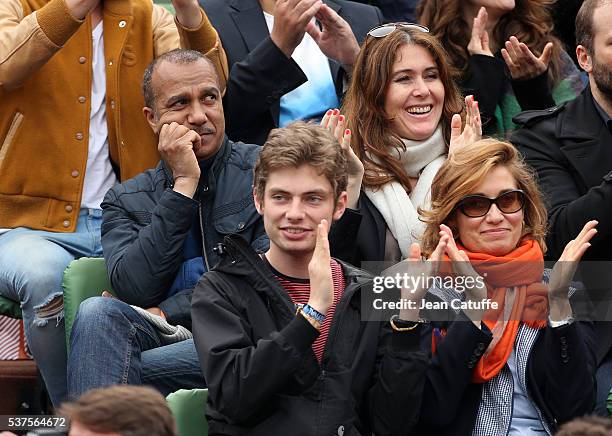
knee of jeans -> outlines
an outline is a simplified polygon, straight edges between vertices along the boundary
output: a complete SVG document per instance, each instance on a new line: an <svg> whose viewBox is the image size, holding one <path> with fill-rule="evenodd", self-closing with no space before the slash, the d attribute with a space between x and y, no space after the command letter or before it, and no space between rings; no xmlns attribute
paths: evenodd
<svg viewBox="0 0 612 436"><path fill-rule="evenodd" d="M65 266L63 262L59 263L52 261L47 262L25 262L14 269L14 284L22 307L26 310L30 307L34 308L44 306L53 300L57 295L62 296L61 283Z"/></svg>
<svg viewBox="0 0 612 436"><path fill-rule="evenodd" d="M60 292L50 294L43 303L34 307L34 314L33 325L39 327L44 327L51 321L55 322L55 327L58 327L64 316L63 294Z"/></svg>
<svg viewBox="0 0 612 436"><path fill-rule="evenodd" d="M99 296L101 297L91 297L83 301L80 305L78 309L74 323L75 329L81 323L91 328L97 328L98 325L108 322L108 320L114 318L116 315L121 313L120 307L122 303L120 300L113 298Z"/></svg>

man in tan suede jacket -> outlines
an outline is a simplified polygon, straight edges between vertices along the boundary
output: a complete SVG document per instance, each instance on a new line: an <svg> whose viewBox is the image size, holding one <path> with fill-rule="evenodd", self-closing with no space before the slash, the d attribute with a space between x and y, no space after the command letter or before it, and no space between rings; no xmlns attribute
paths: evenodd
<svg viewBox="0 0 612 436"><path fill-rule="evenodd" d="M40 369L54 404L58 405L66 397L66 359L61 282L64 269L72 259L84 256L101 256L100 231L101 216L100 203L106 191L118 181L125 180L155 165L159 158L156 139L142 114L143 99L139 89L144 69L154 57L180 46L204 52L214 62L224 87L227 74L226 59L216 32L195 0L172 0L177 18L150 0L0 0L0 295L21 303L27 341Z"/></svg>

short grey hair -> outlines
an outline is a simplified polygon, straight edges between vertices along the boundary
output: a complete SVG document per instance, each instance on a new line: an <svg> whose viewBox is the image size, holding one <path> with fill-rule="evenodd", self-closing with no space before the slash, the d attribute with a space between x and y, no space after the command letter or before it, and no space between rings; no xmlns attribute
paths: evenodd
<svg viewBox="0 0 612 436"><path fill-rule="evenodd" d="M155 110L155 103L156 93L152 86L152 78L154 73L162 62L168 62L174 64L186 65L202 60L210 66L214 72L217 83L219 83L219 78L214 63L206 56L200 52L188 49L175 49L161 55L153 60L147 67L144 73L142 84L142 90L144 97L145 106Z"/></svg>

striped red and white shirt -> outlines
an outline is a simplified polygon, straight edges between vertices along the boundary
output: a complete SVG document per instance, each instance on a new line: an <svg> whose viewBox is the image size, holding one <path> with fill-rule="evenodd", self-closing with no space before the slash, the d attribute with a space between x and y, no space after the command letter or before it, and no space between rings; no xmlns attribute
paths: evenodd
<svg viewBox="0 0 612 436"><path fill-rule="evenodd" d="M326 313L324 323L322 324L320 334L313 344L312 348L318 361L321 362L330 327L334 316L337 304L342 296L346 286L345 278L340 264L336 260L331 259L332 276L334 287L334 298L333 303ZM263 257L264 261L279 281L281 285L286 291L297 308L307 304L310 294L310 284L308 279L302 279L286 276L279 272L270 265L264 255Z"/></svg>

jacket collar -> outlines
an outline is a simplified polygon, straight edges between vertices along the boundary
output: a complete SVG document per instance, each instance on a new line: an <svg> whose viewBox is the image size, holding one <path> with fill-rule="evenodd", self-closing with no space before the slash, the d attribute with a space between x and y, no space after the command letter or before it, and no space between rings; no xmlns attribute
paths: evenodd
<svg viewBox="0 0 612 436"><path fill-rule="evenodd" d="M556 125L557 136L561 139L565 139L586 140L596 138L600 135L601 129L606 127L594 104L593 97L590 86L587 86L580 96L570 103L566 105L563 115L558 117Z"/></svg>
<svg viewBox="0 0 612 436"><path fill-rule="evenodd" d="M263 40L269 36L268 30L261 6L258 0L229 0L230 6L230 17L234 20L237 29L248 48L249 52L253 51Z"/></svg>
<svg viewBox="0 0 612 436"><path fill-rule="evenodd" d="M557 118L555 127L556 133L561 145L560 150L576 170L582 181L584 190L589 186L598 186L601 182L601 178L610 170L605 166L612 158L612 151L609 147L612 142L612 136L595 107L590 87L587 87L583 93L573 101L567 104L563 113Z"/></svg>

